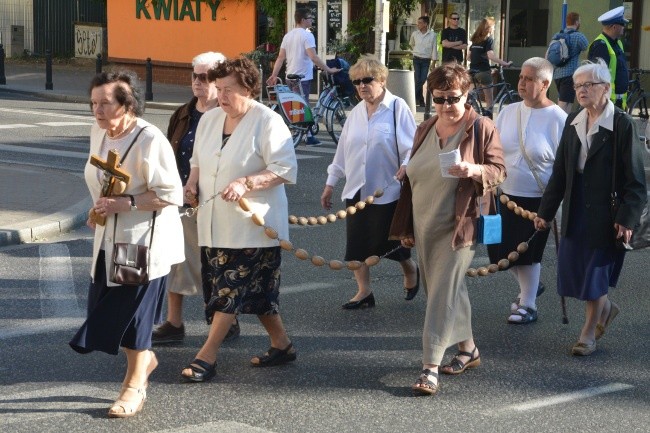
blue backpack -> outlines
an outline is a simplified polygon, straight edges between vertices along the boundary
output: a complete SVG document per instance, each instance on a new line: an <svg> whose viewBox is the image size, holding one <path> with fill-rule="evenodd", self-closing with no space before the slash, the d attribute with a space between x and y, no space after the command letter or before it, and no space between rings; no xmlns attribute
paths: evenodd
<svg viewBox="0 0 650 433"><path fill-rule="evenodd" d="M570 45L570 34L575 30L570 30L567 32L560 32L555 34L549 44L545 57L548 61L556 67L561 67L567 64L571 58Z"/></svg>
<svg viewBox="0 0 650 433"><path fill-rule="evenodd" d="M331 68L337 68L342 69L337 73L332 76L332 83L338 86L340 96L351 96L355 94L355 89L349 76L349 70L350 66L348 62L341 58L336 57L332 59L326 60L327 66Z"/></svg>

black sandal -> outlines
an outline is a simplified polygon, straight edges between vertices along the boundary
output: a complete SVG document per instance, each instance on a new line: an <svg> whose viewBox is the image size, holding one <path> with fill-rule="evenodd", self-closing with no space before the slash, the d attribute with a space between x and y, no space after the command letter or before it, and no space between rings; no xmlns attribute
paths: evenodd
<svg viewBox="0 0 650 433"><path fill-rule="evenodd" d="M291 342L289 345L283 350L272 347L268 349L268 350L264 355L255 357L251 361L251 365L255 367L265 367L281 365L292 361L296 360L296 351L293 347ZM253 362L256 358L259 362Z"/></svg>
<svg viewBox="0 0 650 433"><path fill-rule="evenodd" d="M474 356L477 349L476 345L470 354L470 352L459 351L452 359L449 363L441 367L441 371L443 374L456 375L463 373L466 369L477 368L481 363L480 356ZM461 356L467 356L470 358L465 364L458 358Z"/></svg>
<svg viewBox="0 0 650 433"><path fill-rule="evenodd" d="M185 367L185 369L192 369L192 375L185 375L181 372L181 377L187 382L205 382L213 378L216 374L216 367L217 363L211 364L207 362L197 358Z"/></svg>
<svg viewBox="0 0 650 433"><path fill-rule="evenodd" d="M439 377L438 372L435 372L429 369L423 369L420 375L413 386L412 385L412 390L416 393L423 395L433 395L437 393L440 387L439 381ZM429 377L434 377L436 380L435 384Z"/></svg>
<svg viewBox="0 0 650 433"><path fill-rule="evenodd" d="M510 324L526 324L531 323L536 321L538 317L538 311L531 308L520 305L514 312L513 310L506 321ZM510 318L512 316L519 317L518 321Z"/></svg>

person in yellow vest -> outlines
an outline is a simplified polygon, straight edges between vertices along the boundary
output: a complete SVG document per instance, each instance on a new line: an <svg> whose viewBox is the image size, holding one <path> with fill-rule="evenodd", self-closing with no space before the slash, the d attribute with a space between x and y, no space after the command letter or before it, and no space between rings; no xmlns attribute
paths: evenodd
<svg viewBox="0 0 650 433"><path fill-rule="evenodd" d="M615 105L622 109L626 108L627 93L629 81L629 72L623 45L621 39L624 33L625 25L629 22L624 17L624 7L620 6L609 11L601 15L598 20L603 26L602 33L597 36L590 46L588 53L588 59L593 62L598 58L602 58L608 66L612 78L611 87L611 99Z"/></svg>

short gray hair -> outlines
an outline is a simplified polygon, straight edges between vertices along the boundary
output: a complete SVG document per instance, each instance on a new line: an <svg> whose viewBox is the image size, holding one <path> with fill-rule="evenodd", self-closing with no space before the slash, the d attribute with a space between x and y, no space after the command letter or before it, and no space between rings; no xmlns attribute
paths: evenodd
<svg viewBox="0 0 650 433"><path fill-rule="evenodd" d="M575 82L576 77L582 75L588 75L595 82L610 83L608 98L611 96L611 84L612 78L608 66L602 58L597 58L595 62L592 62L587 60L582 63L582 65L577 68L572 77Z"/></svg>
<svg viewBox="0 0 650 433"><path fill-rule="evenodd" d="M226 60L226 57L222 54L218 52L205 52L200 54L193 58L192 62L192 66L201 65L207 65L209 69L215 69L216 65Z"/></svg>
<svg viewBox="0 0 650 433"><path fill-rule="evenodd" d="M549 61L544 58L540 57L532 57L524 62L522 65L522 69L525 67L531 67L536 71L536 75L540 80L549 82L549 84L552 82L553 76L554 67Z"/></svg>

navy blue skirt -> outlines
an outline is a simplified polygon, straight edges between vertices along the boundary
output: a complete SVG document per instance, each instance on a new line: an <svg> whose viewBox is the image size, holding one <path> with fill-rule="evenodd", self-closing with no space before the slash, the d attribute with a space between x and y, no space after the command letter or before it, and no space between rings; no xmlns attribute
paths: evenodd
<svg viewBox="0 0 650 433"><path fill-rule="evenodd" d="M572 297L585 301L593 301L607 294L609 287L615 287L619 278L625 255L625 251L612 248L590 248L588 240L589 236L586 229L587 225L587 216L584 195L583 175L576 173L572 190L571 207L565 235L561 237L558 254L557 289L560 296Z"/></svg>
<svg viewBox="0 0 650 433"><path fill-rule="evenodd" d="M83 354L97 350L110 354L118 354L120 347L136 350L146 350L151 348L151 336L154 325L162 322L162 310L166 287L166 276L152 280L148 284L139 286L120 286L110 287L106 286L105 253L102 249L98 255L94 281L89 285L87 319L69 343L74 350Z"/></svg>

